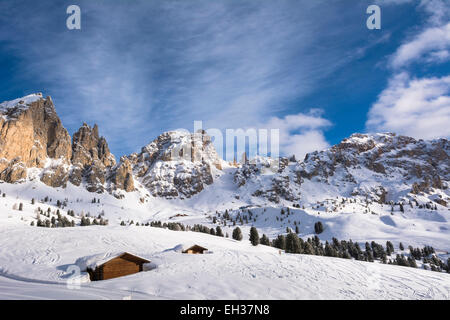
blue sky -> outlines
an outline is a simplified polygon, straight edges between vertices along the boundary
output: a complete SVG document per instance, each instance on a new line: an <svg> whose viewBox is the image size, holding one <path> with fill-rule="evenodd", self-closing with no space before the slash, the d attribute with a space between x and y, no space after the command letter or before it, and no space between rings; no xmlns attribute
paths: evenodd
<svg viewBox="0 0 450 320"><path fill-rule="evenodd" d="M450 6L446 0L283 0L183 0L122 1L114 0L38 1L0 1L0 101L9 100L35 92L52 96L61 119L71 135L85 122L98 125L116 157L138 151L162 132L180 128L193 130L193 120L203 120L203 128L278 128L281 134L281 152L302 157L305 153L337 143L354 132L392 131L420 138L449 137L450 109ZM382 12L382 30L367 30L365 8L374 3L380 5ZM81 6L81 30L67 30L66 25L66 9L71 3Z"/></svg>

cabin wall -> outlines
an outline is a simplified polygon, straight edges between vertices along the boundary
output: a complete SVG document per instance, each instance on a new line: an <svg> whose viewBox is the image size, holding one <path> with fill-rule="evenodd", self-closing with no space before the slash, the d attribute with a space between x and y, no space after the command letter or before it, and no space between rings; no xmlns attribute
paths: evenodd
<svg viewBox="0 0 450 320"><path fill-rule="evenodd" d="M122 276L133 274L139 272L140 268L139 264L120 258L116 258L106 263L103 267L103 280L109 279Z"/></svg>

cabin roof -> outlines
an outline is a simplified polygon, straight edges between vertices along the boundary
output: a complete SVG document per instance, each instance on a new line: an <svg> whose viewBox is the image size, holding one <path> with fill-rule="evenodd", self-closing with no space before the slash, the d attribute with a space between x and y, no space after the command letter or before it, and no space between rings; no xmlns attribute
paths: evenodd
<svg viewBox="0 0 450 320"><path fill-rule="evenodd" d="M195 247L205 250L209 250L208 249L198 245L194 243L188 242L186 243L179 244L172 249L170 249L168 250L173 250L177 252L182 252L192 248Z"/></svg>
<svg viewBox="0 0 450 320"><path fill-rule="evenodd" d="M199 245L195 245L197 244L193 245L190 247L189 247L186 249L185 250L193 249L195 248L203 250L208 250L208 249Z"/></svg>
<svg viewBox="0 0 450 320"><path fill-rule="evenodd" d="M149 263L150 261L146 259L140 257L126 252L108 252L84 257L83 257L76 260L75 264L79 266L82 271L86 271L88 268L93 270L103 265L113 259L120 257L124 259L139 263Z"/></svg>

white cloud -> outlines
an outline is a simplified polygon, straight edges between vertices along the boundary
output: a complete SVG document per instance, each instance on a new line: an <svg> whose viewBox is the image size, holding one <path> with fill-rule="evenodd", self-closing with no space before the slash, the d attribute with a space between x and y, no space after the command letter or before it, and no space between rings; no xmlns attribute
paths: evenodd
<svg viewBox="0 0 450 320"><path fill-rule="evenodd" d="M390 64L393 69L399 72L390 79L387 88L382 91L377 100L372 106L369 112L366 127L368 131L389 131L418 138L430 139L450 136L450 76L413 78L410 74L404 71L415 63L439 64L450 60L450 25L448 17L450 16L450 7L444 0L421 0L417 8L425 12L428 16L424 25L402 44L390 58ZM379 0L380 4L393 4L416 3L411 0Z"/></svg>
<svg viewBox="0 0 450 320"><path fill-rule="evenodd" d="M424 61L428 63L442 63L449 60L448 50L450 49L450 23L448 22L450 18L450 7L447 0L421 0L417 6L417 10L423 11L427 16L424 26L421 27L419 32L417 32L403 43L391 57L390 64L394 69L404 68L415 62ZM415 0L378 0L377 3L381 5L398 5L410 3L414 4L418 2Z"/></svg>
<svg viewBox="0 0 450 320"><path fill-rule="evenodd" d="M394 54L391 60L391 64L394 68L398 68L406 66L424 57L428 62L443 62L448 60L448 49L450 49L450 23L447 24L439 27L432 27L425 30L416 36L411 40L401 45Z"/></svg>
<svg viewBox="0 0 450 320"><path fill-rule="evenodd" d="M273 117L265 124L260 127L271 129L280 129L280 153L287 156L294 155L296 156L297 160L303 159L306 154L318 150L322 150L330 146L326 140L323 131L331 125L330 121L322 117L322 111L318 109L312 109L307 113L300 113L292 115L288 115L282 118Z"/></svg>
<svg viewBox="0 0 450 320"><path fill-rule="evenodd" d="M444 137L450 137L450 76L440 78L436 77L416 79L411 77L406 73L400 73L389 81L388 87L379 95L378 100L372 107L369 112L366 126L369 131L389 131L418 138L428 139Z"/></svg>
<svg viewBox="0 0 450 320"><path fill-rule="evenodd" d="M67 30L61 20L61 11L50 1L41 1L35 7L0 1L0 12L9 12L0 16L0 24L9 28L0 28L0 40L20 64L12 78L37 79L40 86L36 90L53 96L58 112L71 133L84 121L99 123L101 134L106 136L113 152L128 153L136 151L164 131L184 127L192 130L194 120L202 120L206 127L215 127L220 129L246 127L265 122L270 116L303 111L294 104L323 85L331 74L355 59L362 57L369 47L378 43L361 32L360 16L362 12L358 6L343 9L344 4L325 0L239 1L154 1L136 0L134 5L109 1L81 1L82 27L80 32ZM345 28L335 28L344 20L349 22ZM353 55L355 45L362 47ZM27 24L23 23L23 16L27 16Z"/></svg>
<svg viewBox="0 0 450 320"><path fill-rule="evenodd" d="M442 25L446 23L449 19L450 13L450 7L447 0L422 0L417 8L422 9L429 15L428 22L435 25Z"/></svg>

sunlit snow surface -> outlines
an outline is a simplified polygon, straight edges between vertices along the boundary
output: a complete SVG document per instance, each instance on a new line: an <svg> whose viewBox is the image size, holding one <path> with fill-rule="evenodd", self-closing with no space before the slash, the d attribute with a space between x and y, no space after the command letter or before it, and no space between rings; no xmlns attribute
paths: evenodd
<svg viewBox="0 0 450 320"><path fill-rule="evenodd" d="M339 299L449 299L450 275L411 268L354 261L336 258L288 254L279 254L278 250L264 246L252 247L248 241L237 242L233 240L192 232L180 232L148 227L133 226L129 227L86 227L59 229L1 226L0 231L0 287L0 299L52 298L57 299L121 299L129 296L136 299ZM148 271L120 278L81 284L79 289L69 289L66 284L72 273L65 271L80 257L109 251L129 251L152 261L155 267ZM213 253L201 255L186 255L170 249L183 242L195 242L210 249Z"/></svg>
<svg viewBox="0 0 450 320"><path fill-rule="evenodd" d="M169 200L151 197L141 204L142 193L138 191L126 194L124 199L117 199L110 195L90 193L69 183L66 189L48 187L36 180L20 184L0 183L0 191L6 195L0 199L0 299L232 299L450 299L450 275L426 270L324 257L279 253L278 249L262 246L252 247L247 239L250 226L255 224L261 236L265 232L271 239L288 227L294 228L293 221L300 221L300 236L306 238L314 235L314 223L321 220L326 229L319 239L324 241L336 237L341 240L351 239L361 243L374 240L384 245L387 240L392 241L397 249L400 240L406 246L432 245L444 259L450 249L450 215L448 209L441 207L435 211L406 208L404 213L396 211L392 216L390 206L374 204L370 208L378 214L364 213L364 203L349 204L337 212L325 212L325 206L317 208L316 202L334 198L332 187L307 182L302 187L311 194L321 195L319 199L311 199L304 209L290 207L291 215L282 222L275 219L280 215L280 207L293 204L287 202L276 205L263 199L251 198L252 185L244 186L239 199L235 199L236 189L233 180L233 169L226 169L216 181L199 194L184 200L179 199ZM85 276L81 275L80 289L67 287L67 281L72 278L73 266L78 258L124 251L135 254L151 261L150 270L125 277L90 283ZM173 231L143 226L120 226L120 221L145 223L153 220L176 221L191 225L195 223L216 227L208 217L227 209L233 217L244 206L249 206L254 215L258 215L257 221L241 226L244 236L243 242L192 232ZM59 211L65 216L67 209L93 217L103 212L111 225L67 228L41 228L29 226L32 221L36 222L36 208L56 210L56 200L68 199L67 207ZM172 249L183 243L194 243L207 248L213 253L202 255L186 255ZM231 236L233 226L229 224L221 230ZM14 204L24 203L23 211L13 210ZM46 196L50 197L52 202L39 202ZM100 203L91 203L93 197L100 199ZM31 198L35 198L35 205L31 204ZM73 220L79 223L79 216Z"/></svg>

